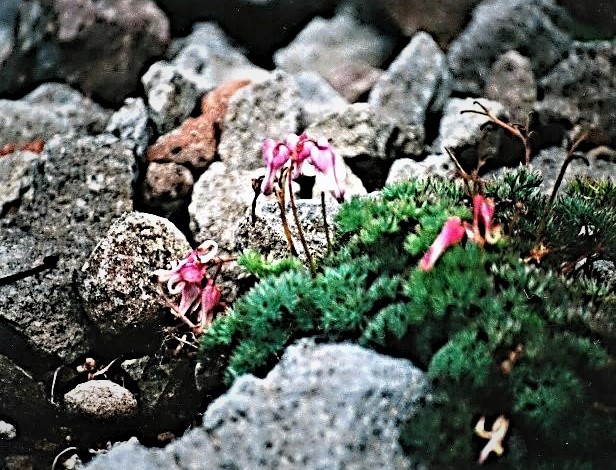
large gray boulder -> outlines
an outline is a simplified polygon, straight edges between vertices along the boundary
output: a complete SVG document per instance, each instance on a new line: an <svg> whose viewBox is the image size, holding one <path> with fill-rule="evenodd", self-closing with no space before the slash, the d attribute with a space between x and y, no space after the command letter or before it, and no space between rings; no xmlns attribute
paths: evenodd
<svg viewBox="0 0 616 470"><path fill-rule="evenodd" d="M222 468L247 470L256 468L286 470L342 469L369 470L384 468L395 470L415 468L416 463L403 453L398 441L401 424L410 418L417 408L418 400L425 397L427 384L426 376L406 360L390 358L352 344L317 345L313 340L304 340L288 348L279 364L263 380L247 375L239 378L230 391L211 404L204 416L203 425L161 450L147 450L133 441L113 448L109 453L93 460L86 468L93 470L108 470L120 468L131 468L137 470Z"/></svg>
<svg viewBox="0 0 616 470"><path fill-rule="evenodd" d="M85 312L97 329L102 339L108 343L115 344L115 354L137 351L148 352L156 350L162 342L159 330L169 312L160 297L155 276L151 273L158 269L168 269L171 261L181 260L190 250L190 246L181 232L168 220L154 215L138 212L131 212L116 220L105 236L100 241L80 270L80 280L78 290L84 303Z"/></svg>
<svg viewBox="0 0 616 470"><path fill-rule="evenodd" d="M25 366L44 367L51 361L71 362L88 350L86 334L89 325L83 314L83 308L74 290L73 279L74 273L79 270L98 240L110 226L113 219L132 208L132 184L134 177L134 159L132 151L112 136L102 135L98 137L53 137L46 145L33 179L31 201L21 205L15 213L0 219L0 269L3 276L14 276L0 285L0 324L5 340L0 343L0 354L17 355ZM24 344L20 355L11 344Z"/></svg>

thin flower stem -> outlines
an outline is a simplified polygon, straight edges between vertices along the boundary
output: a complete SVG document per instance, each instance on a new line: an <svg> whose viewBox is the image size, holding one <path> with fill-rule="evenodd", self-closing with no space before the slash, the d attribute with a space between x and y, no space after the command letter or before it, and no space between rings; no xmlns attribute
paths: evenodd
<svg viewBox="0 0 616 470"><path fill-rule="evenodd" d="M313 277L316 276L316 265L313 257L312 256L306 240L295 202L292 186L292 179L290 175L293 170L294 163L292 162L288 170L287 180L288 182L289 198L292 211L298 232L301 244L302 244L305 254L307 260Z"/></svg>
<svg viewBox="0 0 616 470"><path fill-rule="evenodd" d="M254 192L254 197L251 206L251 220L253 227L256 222L256 206L258 197L261 192L260 188L264 177L258 177L260 178L252 179L251 182L252 188Z"/></svg>
<svg viewBox="0 0 616 470"><path fill-rule="evenodd" d="M323 221L324 229L326 237L327 245L327 255L331 254L332 250L332 245L327 218L325 200L325 194L322 190L321 195L321 206Z"/></svg>
<svg viewBox="0 0 616 470"><path fill-rule="evenodd" d="M286 237L289 249L292 256L297 257L298 253L294 245L291 232L288 223L286 215L285 200L285 183L288 176L288 170L283 170L279 181L280 189L276 193L280 210L281 220L285 237Z"/></svg>
<svg viewBox="0 0 616 470"><path fill-rule="evenodd" d="M161 286L159 284L158 289L161 298L165 304L169 307L171 311L174 316L182 321L190 328L194 330L198 327L192 322L183 314L182 314L166 295L164 293Z"/></svg>
<svg viewBox="0 0 616 470"><path fill-rule="evenodd" d="M539 243L543 237L547 222L550 214L558 191L562 183L564 176L569 165L574 159L578 158L575 153L580 144L586 140L590 136L591 132L587 130L582 133L573 143L564 161L554 185L551 193L549 199L546 204L544 215L541 220L540 226L537 232L536 242Z"/></svg>

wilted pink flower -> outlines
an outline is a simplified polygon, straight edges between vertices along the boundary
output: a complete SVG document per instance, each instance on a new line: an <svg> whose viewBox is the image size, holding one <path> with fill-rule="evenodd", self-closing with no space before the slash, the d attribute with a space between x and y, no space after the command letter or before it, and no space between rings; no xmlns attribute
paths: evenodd
<svg viewBox="0 0 616 470"><path fill-rule="evenodd" d="M450 217L445 223L440 233L420 261L419 268L424 271L430 270L438 259L447 248L460 242L466 234L470 240L482 246L486 243L493 244L497 242L501 236L500 226L493 224L493 219L495 207L493 200L481 195L475 195L473 198L473 224L466 222L462 222L459 217Z"/></svg>
<svg viewBox="0 0 616 470"><path fill-rule="evenodd" d="M201 308L197 318L204 318L209 315L220 299L220 290L217 297L213 294L218 288L208 276L207 271L216 256L218 247L215 241L207 240L179 262L175 262L171 270L160 269L153 272L158 277L158 281L162 283L167 282L167 290L170 295L181 294L180 302L176 312L180 315L185 316Z"/></svg>
<svg viewBox="0 0 616 470"><path fill-rule="evenodd" d="M292 154L290 148L281 142L277 142L272 139L265 139L262 146L262 151L264 162L266 166L266 174L262 183L261 192L266 195L271 195L276 172L282 168L287 162Z"/></svg>
<svg viewBox="0 0 616 470"><path fill-rule="evenodd" d="M473 198L473 225L466 224L467 228L467 234L471 240L478 244L482 245L486 242L489 244L495 244L501 237L500 226L493 224L493 220L495 208L493 200L481 195L475 195Z"/></svg>
<svg viewBox="0 0 616 470"><path fill-rule="evenodd" d="M276 171L282 169L288 160L293 163L293 171L290 178L297 179L303 172L303 167L306 162L312 165L316 171L325 177L327 186L338 201L342 201L344 197L344 190L341 179L344 168L342 162L326 139L315 140L302 133L301 135L291 134L287 135L284 142L277 142L271 139L266 139L263 144L263 156L266 167L266 174L261 187L261 192L267 195L271 194Z"/></svg>
<svg viewBox="0 0 616 470"><path fill-rule="evenodd" d="M211 325L214 315L214 310L219 304L221 296L221 291L219 287L215 285L214 281L212 279L208 279L207 283L201 293L201 308L199 312L197 320L202 330L203 330Z"/></svg>
<svg viewBox="0 0 616 470"><path fill-rule="evenodd" d="M440 233L420 261L419 268L423 271L427 271L431 269L446 249L460 242L464 236L466 232L465 228L460 218L456 216L447 219Z"/></svg>

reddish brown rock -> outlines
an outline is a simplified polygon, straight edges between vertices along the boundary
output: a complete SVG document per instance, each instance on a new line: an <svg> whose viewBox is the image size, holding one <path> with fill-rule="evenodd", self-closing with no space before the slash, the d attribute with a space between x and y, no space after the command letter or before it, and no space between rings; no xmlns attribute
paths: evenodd
<svg viewBox="0 0 616 470"><path fill-rule="evenodd" d="M197 170L204 170L210 165L214 158L218 143L218 139L222 126L229 98L239 89L249 84L250 80L238 80L225 83L202 98L201 107L202 114L195 118L187 118L180 127L160 137L147 151L147 160L151 162L172 162L190 167Z"/></svg>
<svg viewBox="0 0 616 470"><path fill-rule="evenodd" d="M16 151L28 151L39 154L43 151L44 146L45 142L41 139L36 139L30 142L22 143L12 143L6 144L0 147L0 156L8 155L13 153Z"/></svg>

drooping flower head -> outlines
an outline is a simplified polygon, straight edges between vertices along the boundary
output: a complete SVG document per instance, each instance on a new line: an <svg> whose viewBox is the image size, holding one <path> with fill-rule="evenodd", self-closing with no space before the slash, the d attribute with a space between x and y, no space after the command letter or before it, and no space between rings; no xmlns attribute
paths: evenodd
<svg viewBox="0 0 616 470"><path fill-rule="evenodd" d="M288 161L291 155L291 149L283 143L275 141L272 139L265 139L262 145L262 149L263 159L266 166L266 173L261 188L261 192L266 195L272 194L273 184L276 176L276 172L282 168Z"/></svg>
<svg viewBox="0 0 616 470"><path fill-rule="evenodd" d="M217 298L212 295L213 287L218 289L208 277L207 272L217 254L218 245L212 240L207 240L194 250L182 260L178 262L173 262L170 270L161 269L154 271L154 275L158 276L158 281L167 285L167 290L170 295L181 294L180 303L176 312L184 317L200 308L199 319L210 314L212 309L216 306L220 297L220 292ZM204 294L206 286L208 290L207 295Z"/></svg>
<svg viewBox="0 0 616 470"><path fill-rule="evenodd" d="M500 239L501 235L500 226L494 224L494 220L495 205L493 200L481 195L475 195L473 198L473 223L472 230L468 232L469 237L482 246L486 242L489 244L494 244Z"/></svg>
<svg viewBox="0 0 616 470"><path fill-rule="evenodd" d="M295 179L304 173L304 166L306 162L313 166L315 170L325 178L327 187L338 201L342 201L344 197L344 189L342 185L342 179L344 168L342 162L326 139L314 140L304 133L297 135L292 133L287 135L284 142L279 142L267 138L263 143L263 157L266 168L266 173L261 188L261 192L267 195L271 194L276 173L288 163L293 165L291 178Z"/></svg>

